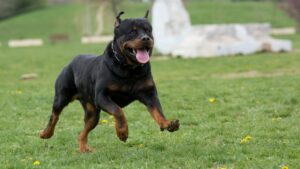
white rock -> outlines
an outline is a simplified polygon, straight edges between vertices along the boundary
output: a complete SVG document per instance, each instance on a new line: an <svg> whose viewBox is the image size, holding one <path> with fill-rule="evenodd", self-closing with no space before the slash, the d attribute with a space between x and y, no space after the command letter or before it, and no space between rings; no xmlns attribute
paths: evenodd
<svg viewBox="0 0 300 169"><path fill-rule="evenodd" d="M287 27L285 28L274 28L271 30L271 34L274 35L291 35L296 33L296 29L293 27Z"/></svg>
<svg viewBox="0 0 300 169"><path fill-rule="evenodd" d="M14 40L9 40L8 45L8 46L12 48L21 47L27 47L38 46L42 46L43 44L43 40L41 39L12 39Z"/></svg>
<svg viewBox="0 0 300 169"><path fill-rule="evenodd" d="M113 38L112 36L86 36L81 38L81 43L83 44L98 43L103 43L111 41Z"/></svg>
<svg viewBox="0 0 300 169"><path fill-rule="evenodd" d="M208 25L200 25L192 26L187 12L184 8L181 0L155 0L152 11L153 15L152 17L153 33L155 41L155 46L158 51L163 54L170 54L173 56L181 56L187 58L220 56L241 54L246 55L261 51L274 52L290 51L292 49L292 45L291 41L285 40L277 40L272 38L269 34L271 30L270 24L230 24Z"/></svg>
<svg viewBox="0 0 300 169"><path fill-rule="evenodd" d="M185 10L180 0L156 0L154 4L153 3L152 16L153 33L155 40L155 47L163 54L167 54L171 53L178 44L185 36L187 32L188 33L191 26L190 20L188 14Z"/></svg>

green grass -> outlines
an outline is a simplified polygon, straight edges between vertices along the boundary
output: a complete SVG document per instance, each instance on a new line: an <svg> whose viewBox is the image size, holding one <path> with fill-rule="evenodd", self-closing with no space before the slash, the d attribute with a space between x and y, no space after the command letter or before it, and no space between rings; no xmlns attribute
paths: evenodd
<svg viewBox="0 0 300 169"><path fill-rule="evenodd" d="M85 6L82 4L69 4L71 5L54 6L28 13L6 20L0 22L0 41L6 41L12 38L42 38L48 40L49 35L56 34L67 33L71 39L78 41L80 37L84 34L84 28ZM294 26L294 22L283 12L278 9L271 3L257 3L251 2L237 3L233 3L226 1L214 1L210 2L204 1L191 1L187 6L193 24L233 23L242 23L265 22L270 22L273 26L278 27ZM119 8L127 13L123 17L139 17L144 16L146 9L150 9L149 4L133 3L125 3ZM112 34L111 28L114 22L113 20L106 20L112 17L108 17L105 21L105 27L104 34Z"/></svg>
<svg viewBox="0 0 300 169"><path fill-rule="evenodd" d="M67 33L72 38L78 38L80 33L82 32L83 22L81 22L81 15L84 9L82 6L75 4L71 5L67 5L46 8L41 10L37 10L29 13L25 13L24 15L20 15L10 19L0 22L0 40L6 40L10 38L42 38L47 39L50 35L55 34Z"/></svg>
<svg viewBox="0 0 300 169"><path fill-rule="evenodd" d="M71 44L18 49L2 48L0 56L0 113L1 117L0 122L0 158L1 168L152 168L219 168L225 166L229 168L279 168L285 164L292 168L299 168L300 148L299 128L300 112L299 100L300 68L299 51L281 54L258 54L246 57L230 57L206 59L193 59L187 60L177 59L163 60L154 58L152 62L153 73L159 91L159 95L167 117L171 119L179 118L181 123L181 129L175 133L161 132L144 107L138 103L133 103L125 109L129 125L129 138L127 143L120 142L117 137L111 120L104 111L100 118L109 120L109 124L101 124L90 134L89 143L95 149L93 153L81 155L78 151L77 137L83 126L83 112L78 102L72 103L65 109L57 126L55 134L50 140L42 140L38 138L38 132L45 127L50 113L53 94L53 85L56 77L64 65L70 61L73 56L80 53L101 53L103 46ZM35 72L40 76L36 79L29 81L20 80L21 74ZM241 140L249 134L252 138L247 144L240 144ZM35 160L40 160L41 166L32 165ZM216 103L209 103L208 98L216 98ZM293 38L298 41L300 36Z"/></svg>
<svg viewBox="0 0 300 169"><path fill-rule="evenodd" d="M207 2L192 1L192 2L188 4L188 8L191 16L192 24L204 24L227 23L263 23L267 22L272 24L273 27L278 27L295 26L294 22L282 11L278 9L275 4L268 2L243 2L237 3L217 1Z"/></svg>

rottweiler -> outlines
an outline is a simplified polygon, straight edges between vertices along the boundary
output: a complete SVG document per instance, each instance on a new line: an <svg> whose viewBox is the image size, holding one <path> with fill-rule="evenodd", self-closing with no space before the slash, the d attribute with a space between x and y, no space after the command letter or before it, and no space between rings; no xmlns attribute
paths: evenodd
<svg viewBox="0 0 300 169"><path fill-rule="evenodd" d="M45 139L50 138L54 133L55 126L64 107L74 100L78 100L81 104L85 113L84 119L85 125L79 136L79 146L80 152L88 152L92 149L87 145L88 137L88 133L96 127L99 121L101 109L114 117L116 133L120 140L126 142L128 135L128 125L122 108L134 101L137 100L144 104L163 132L166 128L170 133L179 129L179 120L167 120L164 115L161 106L158 96L156 87L152 77L151 69L149 61L151 56L154 43L152 32L152 27L147 18L149 11L147 11L144 17L140 18L122 20L120 16L125 12L122 11L117 15L114 28L114 38L107 46L102 56L84 55L80 55L76 57L66 66L63 69L57 78L55 84L55 94L50 119L45 129L39 133L40 138Z"/></svg>

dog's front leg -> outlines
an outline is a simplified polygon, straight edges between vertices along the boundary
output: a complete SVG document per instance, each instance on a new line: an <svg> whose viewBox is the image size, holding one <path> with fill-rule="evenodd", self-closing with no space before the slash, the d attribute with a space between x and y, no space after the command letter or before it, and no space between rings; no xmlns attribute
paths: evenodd
<svg viewBox="0 0 300 169"><path fill-rule="evenodd" d="M155 86L153 88L147 89L139 92L139 101L141 101L147 108L151 115L160 127L161 130L167 129L170 133L171 132L178 130L180 125L179 122L179 120L174 120L170 121L166 119L163 113L161 105L157 95L157 92Z"/></svg>
<svg viewBox="0 0 300 169"><path fill-rule="evenodd" d="M98 93L96 97L96 102L97 108L101 109L105 111L113 116L115 120L115 127L117 135L121 141L126 142L126 141L128 137L128 127L124 112L123 111L118 105L111 100L109 96L105 96L104 94L100 93Z"/></svg>

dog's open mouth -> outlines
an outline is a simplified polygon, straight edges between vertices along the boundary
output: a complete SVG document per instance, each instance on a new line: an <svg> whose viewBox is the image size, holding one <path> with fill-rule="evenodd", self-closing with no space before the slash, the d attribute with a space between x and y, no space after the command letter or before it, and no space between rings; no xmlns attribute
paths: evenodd
<svg viewBox="0 0 300 169"><path fill-rule="evenodd" d="M147 63L150 59L149 52L150 52L150 48L145 47L145 48L136 49L132 48L128 48L128 51L129 49L131 55L135 56L136 60L140 63L143 64Z"/></svg>

